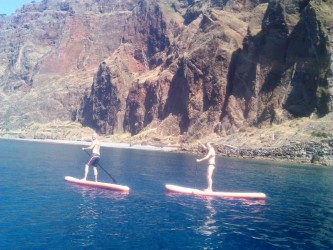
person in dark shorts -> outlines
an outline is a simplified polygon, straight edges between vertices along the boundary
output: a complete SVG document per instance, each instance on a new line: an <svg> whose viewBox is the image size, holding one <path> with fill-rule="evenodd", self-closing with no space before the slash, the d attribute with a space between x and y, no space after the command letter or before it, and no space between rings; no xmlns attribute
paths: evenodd
<svg viewBox="0 0 333 250"><path fill-rule="evenodd" d="M95 180L97 182L98 173L97 166L99 162L100 158L100 143L97 138L97 134L95 133L93 133L92 137L92 141L91 145L87 148L82 148L82 150L86 150L88 149L92 151L92 155L88 162L85 165L85 174L83 179L81 179L87 181L87 177L89 172L89 167L93 165Z"/></svg>

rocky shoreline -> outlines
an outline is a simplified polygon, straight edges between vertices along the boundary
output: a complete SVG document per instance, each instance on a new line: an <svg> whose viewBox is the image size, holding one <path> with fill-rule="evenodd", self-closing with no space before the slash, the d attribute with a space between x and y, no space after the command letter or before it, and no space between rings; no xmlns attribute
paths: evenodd
<svg viewBox="0 0 333 250"><path fill-rule="evenodd" d="M212 141L216 150L217 155L221 156L237 158L260 160L292 162L328 166L333 166L333 138L328 138L319 140L285 141L279 145L273 142L255 146L248 142L247 145L253 145L250 147L240 146L232 142L228 143L227 139L219 140L215 140L211 138L201 139L202 144L206 141ZM100 139L105 146L137 149L141 149L178 152L178 153L205 154L205 150L197 146L198 141L194 142L180 142L178 137L166 139L153 140L151 137L147 138L139 138L127 136L115 137L105 137L101 136ZM5 139L14 139L40 141L59 143L89 143L92 130L87 128L83 128L74 126L67 130L60 127L55 131L51 130L46 133L44 128L35 133L24 131L1 133L0 138ZM66 131L66 135L65 133L60 131Z"/></svg>
<svg viewBox="0 0 333 250"><path fill-rule="evenodd" d="M255 159L275 161L281 161L303 163L320 165L327 166L333 166L333 140L331 139L320 143L312 141L308 142L291 142L290 144L279 147L246 148L242 147L237 147L230 145L223 144L221 145L214 145L218 155L229 157L241 158L248 159ZM179 149L179 151L186 152L198 153L198 148L193 148L182 145ZM199 153L204 153L201 149Z"/></svg>

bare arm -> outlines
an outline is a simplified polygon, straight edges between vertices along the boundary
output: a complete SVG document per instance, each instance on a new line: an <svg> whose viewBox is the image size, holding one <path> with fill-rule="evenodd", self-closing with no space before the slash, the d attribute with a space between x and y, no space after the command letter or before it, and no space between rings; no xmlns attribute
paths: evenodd
<svg viewBox="0 0 333 250"><path fill-rule="evenodd" d="M209 150L208 154L203 158L201 159L197 159L197 162L201 162L201 161L209 159L212 155L213 157L213 150Z"/></svg>
<svg viewBox="0 0 333 250"><path fill-rule="evenodd" d="M96 141L93 141L89 147L85 148L83 146L82 150L84 150L91 149L89 150L93 149L96 143Z"/></svg>

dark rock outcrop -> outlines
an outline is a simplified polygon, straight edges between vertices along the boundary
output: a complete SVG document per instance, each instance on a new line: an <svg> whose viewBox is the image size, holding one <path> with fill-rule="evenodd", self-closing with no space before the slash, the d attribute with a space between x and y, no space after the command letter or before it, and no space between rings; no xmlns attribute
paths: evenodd
<svg viewBox="0 0 333 250"><path fill-rule="evenodd" d="M84 104L82 116L83 116L82 125L89 126L95 128L99 131L104 134L113 134L118 125L117 115L120 110L120 101L118 97L119 95L117 87L112 82L112 78L110 69L104 61L100 66L93 84L91 89L91 93L89 97L85 96L83 104Z"/></svg>
<svg viewBox="0 0 333 250"><path fill-rule="evenodd" d="M227 108L222 119L222 127L225 131L230 127L239 128L245 124L259 126L264 123L278 123L291 117L306 117L314 113L322 116L331 111L331 105L329 89L327 78L330 69L330 51L326 28L316 16L315 7L308 3L301 7L296 3L285 3L281 1L269 3L262 20L262 29L257 33L250 27L248 35L244 38L243 49L236 51L230 64L228 88L229 92Z"/></svg>

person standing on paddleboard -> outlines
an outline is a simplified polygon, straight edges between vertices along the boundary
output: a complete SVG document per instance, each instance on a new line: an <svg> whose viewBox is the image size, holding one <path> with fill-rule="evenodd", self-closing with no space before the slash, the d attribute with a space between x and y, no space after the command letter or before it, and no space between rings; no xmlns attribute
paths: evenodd
<svg viewBox="0 0 333 250"><path fill-rule="evenodd" d="M89 169L90 166L93 166L95 179L95 182L97 182L98 173L97 168L100 158L100 143L97 138L97 134L93 132L92 137L92 141L91 145L87 148L84 148L83 146L82 150L88 150L86 149L92 150L92 154L91 157L85 166L85 174L83 179L81 180L87 180Z"/></svg>
<svg viewBox="0 0 333 250"><path fill-rule="evenodd" d="M203 144L202 146L206 149L208 150L208 152L206 156L204 158L200 159L196 159L197 162L202 162L200 161L208 160L207 178L208 188L204 191L208 191L211 192L212 190L213 181L212 178L213 172L215 168L215 151L212 145L208 142L206 148Z"/></svg>

